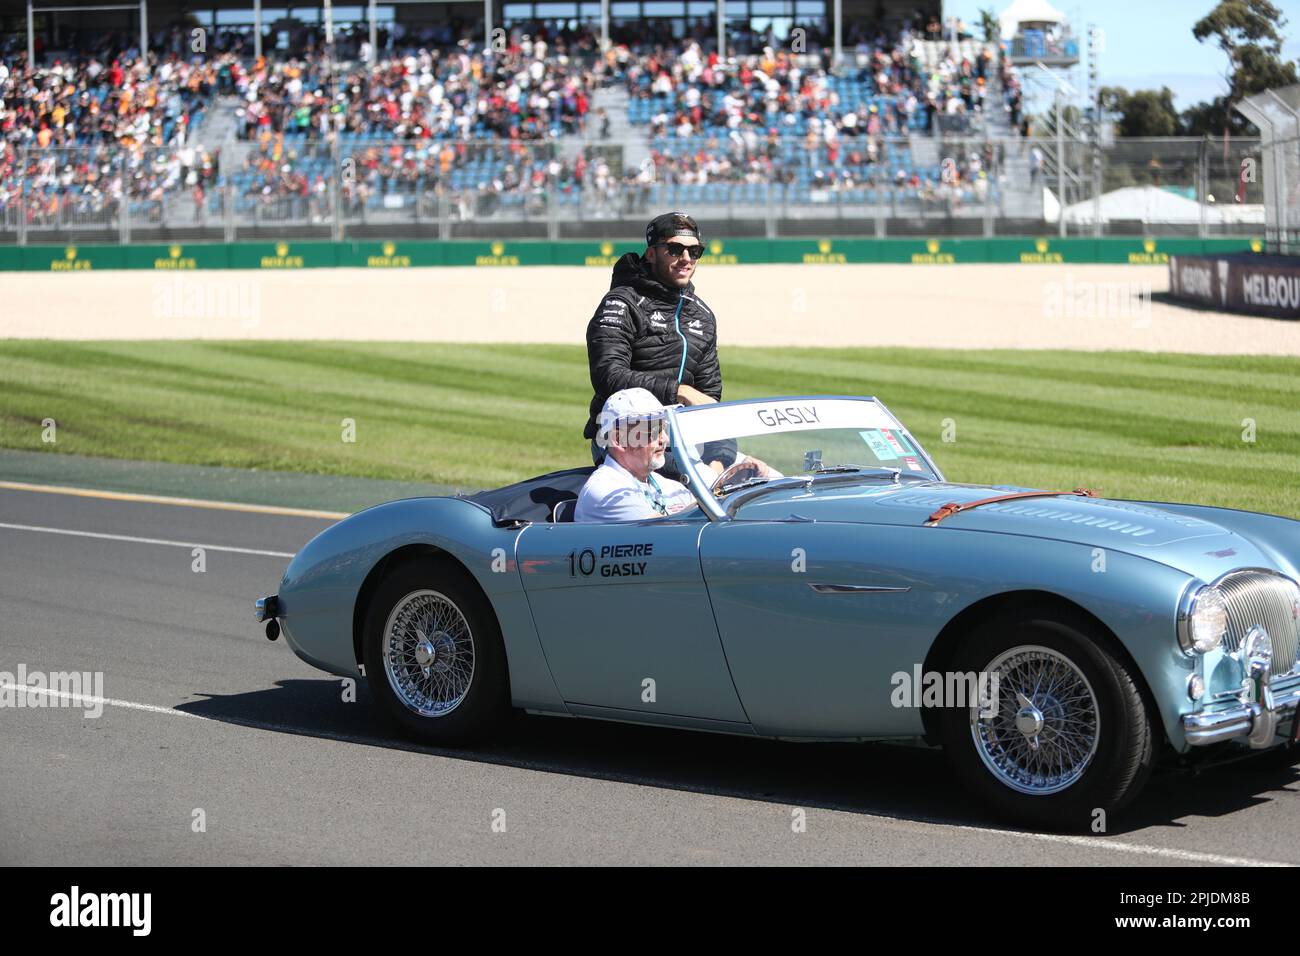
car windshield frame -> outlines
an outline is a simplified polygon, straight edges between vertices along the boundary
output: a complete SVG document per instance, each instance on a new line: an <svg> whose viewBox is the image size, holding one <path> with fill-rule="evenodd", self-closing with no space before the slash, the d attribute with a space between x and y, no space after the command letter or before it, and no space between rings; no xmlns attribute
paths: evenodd
<svg viewBox="0 0 1300 956"><path fill-rule="evenodd" d="M824 403L856 402L873 406L873 410L867 414L880 421L883 426L899 432L907 438L930 473L925 479L943 481L944 476L929 454L900 420L877 398L869 396L818 395L813 396L769 397L693 406L671 406L666 411L670 447L681 473L681 479L694 494L701 508L712 522L731 520L735 509L728 509L725 499L719 499L711 492L711 484L702 476L701 469L712 472L694 451L696 444L717 440L711 436L689 440L684 436L699 429L691 427L689 416L699 416L739 407L769 405L780 406L820 404L835 411L852 413L853 409L839 409ZM767 434L779 434L809 429L803 423L791 422L789 428L774 423ZM816 471L805 471L785 477L791 479L803 477L810 488L818 476ZM863 467L863 474L878 475L881 465ZM827 471L842 481L845 472ZM834 428L833 423L819 427ZM789 488L788 482L780 487ZM724 437L749 437L741 435ZM764 434L756 431L749 434Z"/></svg>

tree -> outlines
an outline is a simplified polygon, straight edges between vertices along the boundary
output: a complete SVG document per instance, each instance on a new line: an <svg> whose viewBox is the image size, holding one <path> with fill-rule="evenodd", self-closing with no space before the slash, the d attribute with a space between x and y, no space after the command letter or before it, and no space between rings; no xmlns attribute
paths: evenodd
<svg viewBox="0 0 1300 956"><path fill-rule="evenodd" d="M1117 134L1126 137L1167 137L1181 135L1182 123L1173 102L1173 93L1167 86L1158 90L1140 90L1130 93L1122 87L1103 87L1100 92L1101 107L1104 112L1118 114Z"/></svg>
<svg viewBox="0 0 1300 956"><path fill-rule="evenodd" d="M1193 36L1201 43L1213 39L1228 58L1228 69L1224 75L1229 88L1227 94L1189 108L1184 115L1184 125L1188 133L1195 135L1230 133L1243 134L1253 130L1253 126L1232 108L1243 99L1266 89L1297 83L1296 64L1282 59L1282 29L1286 24L1280 9L1268 0L1221 0L1210 12L1193 26Z"/></svg>
<svg viewBox="0 0 1300 956"><path fill-rule="evenodd" d="M1000 23L992 8L985 9L981 7L978 11L981 29L986 43L997 43L1000 35Z"/></svg>

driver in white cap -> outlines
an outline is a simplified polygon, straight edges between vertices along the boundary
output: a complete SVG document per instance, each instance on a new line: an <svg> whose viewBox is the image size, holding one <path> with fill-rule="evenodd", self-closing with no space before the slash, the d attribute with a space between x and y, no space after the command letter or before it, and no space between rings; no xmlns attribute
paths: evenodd
<svg viewBox="0 0 1300 956"><path fill-rule="evenodd" d="M607 453L602 463L587 480L577 501L574 520L578 522L642 520L668 516L696 505L695 497L685 485L653 473L665 465L667 438L663 404L645 388L630 388L611 393L599 413L597 443L605 446Z"/></svg>

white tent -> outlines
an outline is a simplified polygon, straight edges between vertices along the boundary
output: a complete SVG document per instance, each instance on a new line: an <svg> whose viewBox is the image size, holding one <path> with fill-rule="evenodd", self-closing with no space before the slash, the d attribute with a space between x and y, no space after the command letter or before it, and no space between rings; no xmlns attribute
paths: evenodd
<svg viewBox="0 0 1300 956"><path fill-rule="evenodd" d="M1201 222L1201 206L1197 201L1156 186L1126 187L1101 195L1101 221L1139 221L1147 223L1192 224ZM1230 200L1223 205L1206 204L1206 221L1216 223L1262 221L1262 205L1234 205ZM1066 223L1078 224L1094 222L1095 205L1091 199L1065 207Z"/></svg>
<svg viewBox="0 0 1300 956"><path fill-rule="evenodd" d="M1023 23L1036 24L1060 24L1065 22L1066 18L1062 12L1056 9L1046 0L1014 0L1010 6L999 15L999 22L1002 39L1009 40L1020 34L1019 25Z"/></svg>

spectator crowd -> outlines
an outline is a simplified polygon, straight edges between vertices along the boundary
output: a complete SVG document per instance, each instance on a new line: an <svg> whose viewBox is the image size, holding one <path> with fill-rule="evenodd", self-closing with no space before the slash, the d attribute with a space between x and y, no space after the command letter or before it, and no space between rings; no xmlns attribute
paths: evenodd
<svg viewBox="0 0 1300 956"><path fill-rule="evenodd" d="M0 210L12 209L21 187L31 224L113 213L125 201L153 215L173 194L192 199L196 218L210 213L228 188L242 208L292 205L297 216L328 217L337 165L341 203L348 212L426 195L464 215L485 214L509 196L537 206L582 195L599 206L630 211L647 203L653 185L773 184L819 192L886 186L911 190L927 201L985 197L995 159L988 148L971 147L938 173L914 165L909 144L916 135L971 133L989 111L1005 109L1013 127L1021 126L1022 94L1013 66L984 45L922 42L949 39L936 21L909 23L893 35L859 26L848 31L842 64L833 64L827 30L796 26L786 38L753 29L733 32L733 55L719 57L711 21L700 20L675 39L660 21L615 26L612 45L603 52L591 27L514 26L495 50L478 48L455 23L409 32L399 24L383 32L376 50L362 31L343 30L327 51L317 29L302 28L287 51L254 58L245 33L218 32L202 56L187 51L188 32L174 25L157 34L145 59L126 37L101 36L33 71L12 48L0 57ZM608 138L611 118L592 106L598 90L611 85L628 91L628 123L649 149L626 167L600 145ZM236 149L224 162L195 137L216 96L234 96ZM574 136L584 141L577 150L559 147Z"/></svg>
<svg viewBox="0 0 1300 956"><path fill-rule="evenodd" d="M193 128L200 120L215 83L216 65L169 56L149 63L123 55L100 58L95 55L69 60L55 59L48 67L28 72L24 65L0 60L0 208L13 205L19 188L26 188L29 222L56 222L61 214L85 217L114 212L122 201L158 204L167 192L184 187L201 190L210 186L216 174L215 158L191 145Z"/></svg>

